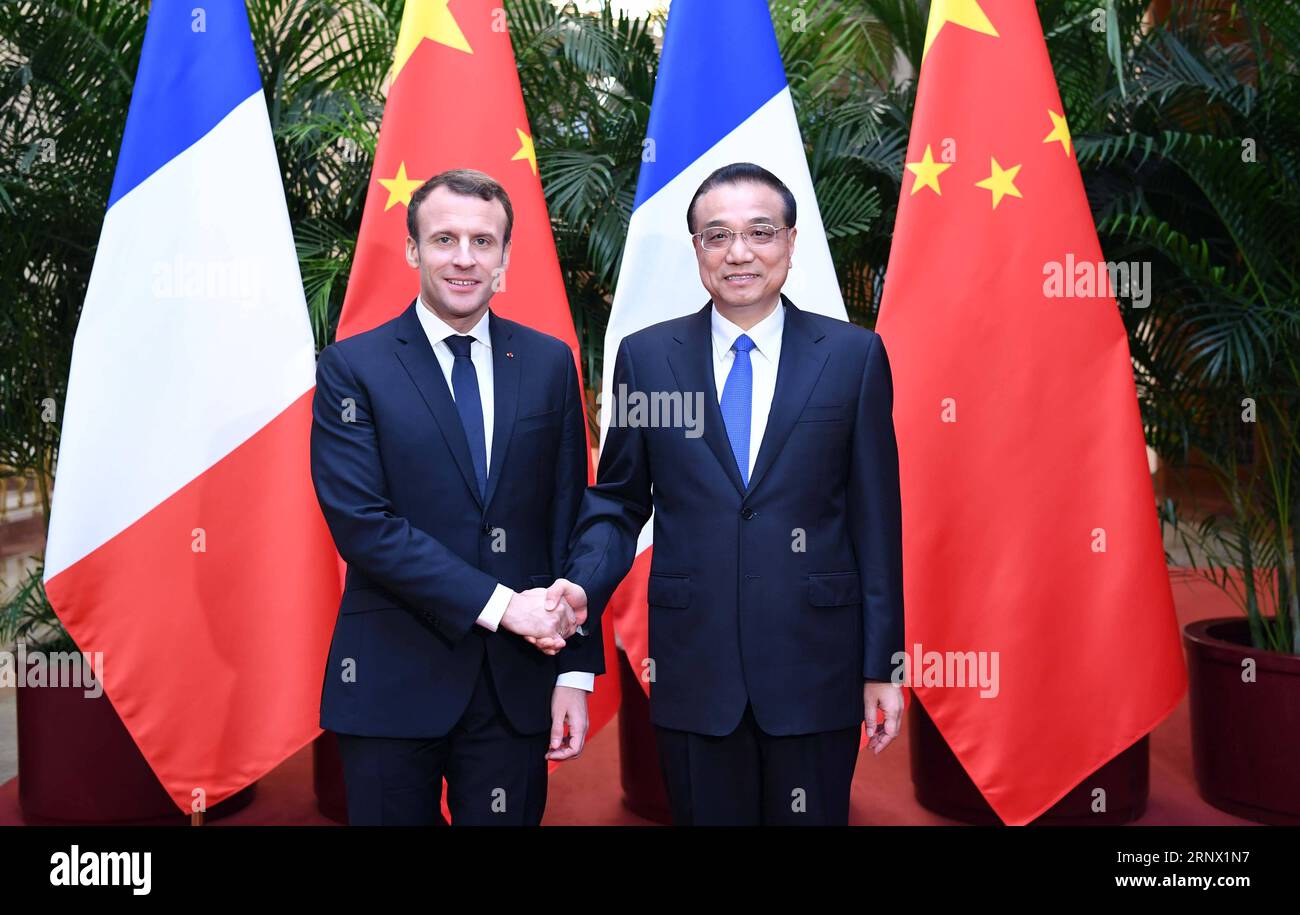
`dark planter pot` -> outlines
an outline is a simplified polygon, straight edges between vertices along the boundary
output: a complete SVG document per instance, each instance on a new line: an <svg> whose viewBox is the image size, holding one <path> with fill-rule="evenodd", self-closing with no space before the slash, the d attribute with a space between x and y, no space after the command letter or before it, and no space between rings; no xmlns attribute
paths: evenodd
<svg viewBox="0 0 1300 915"><path fill-rule="evenodd" d="M343 824L348 823L345 782L336 733L325 730L312 744L313 786L318 810L323 816Z"/></svg>
<svg viewBox="0 0 1300 915"><path fill-rule="evenodd" d="M1186 624L1182 633L1189 669L1189 702L1194 772L1201 797L1215 807L1241 817L1272 825L1300 825L1300 657L1251 647L1248 622L1243 618L1214 618ZM1243 661L1255 661L1255 682L1243 682Z"/></svg>
<svg viewBox="0 0 1300 915"><path fill-rule="evenodd" d="M622 700L618 717L620 761L620 774L624 805L639 817L663 824L671 823L671 813L659 763L654 730L650 720L649 701L626 653L619 648L617 652Z"/></svg>
<svg viewBox="0 0 1300 915"><path fill-rule="evenodd" d="M925 808L944 817L977 825L1000 825L1001 821L970 778L919 701L913 695L909 713L910 764L916 800ZM1145 736L1095 772L1029 825L1070 826L1113 826L1131 822L1141 816L1146 808L1149 784L1149 742ZM1093 791L1098 788L1105 789L1107 801L1106 813L1092 813Z"/></svg>
<svg viewBox="0 0 1300 915"><path fill-rule="evenodd" d="M32 825L61 824L186 825L192 820L177 808L139 750L107 697L86 698L82 687L18 687L16 699L19 779L18 794L24 821ZM255 798L255 783L205 811L205 820L219 819L246 807Z"/></svg>

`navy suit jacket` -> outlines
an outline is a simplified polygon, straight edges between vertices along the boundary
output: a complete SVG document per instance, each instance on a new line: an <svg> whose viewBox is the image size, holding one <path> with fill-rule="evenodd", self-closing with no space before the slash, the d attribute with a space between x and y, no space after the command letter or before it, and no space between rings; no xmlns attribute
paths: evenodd
<svg viewBox="0 0 1300 915"><path fill-rule="evenodd" d="M573 670L604 672L599 629L588 625L589 637L574 636L557 656L549 656L503 628L492 634L475 623L498 582L516 590L549 585L564 568L568 539L588 477L584 411L573 355L564 342L491 314L494 426L486 498L480 497L465 433L450 390L416 312L418 300L389 323L326 347L318 361L311 441L311 468L316 494L338 550L349 567L322 688L321 727L342 733L387 737L440 737L451 729L466 709L486 653L491 678L509 722L523 734L549 730L551 695L558 673Z"/></svg>
<svg viewBox="0 0 1300 915"><path fill-rule="evenodd" d="M761 728L773 736L814 733L862 724L864 679L889 680L895 653L903 650L901 520L897 449L892 420L892 379L881 337L841 320L801 311L782 295L786 312L774 398L748 489L742 482L718 405L711 348L711 307L631 334L620 345L613 377L614 392L703 394L703 435L687 438L682 428L609 426L595 485L587 490L575 529L566 576L587 590L590 626L633 563L638 533L654 508L654 543L648 587L652 722L660 726L719 737L736 729L748 701Z"/></svg>

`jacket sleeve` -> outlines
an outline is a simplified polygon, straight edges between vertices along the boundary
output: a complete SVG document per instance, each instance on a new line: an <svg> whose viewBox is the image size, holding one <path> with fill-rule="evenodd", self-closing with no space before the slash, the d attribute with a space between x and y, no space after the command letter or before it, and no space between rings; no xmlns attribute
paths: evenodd
<svg viewBox="0 0 1300 915"><path fill-rule="evenodd" d="M890 680L896 653L904 650L904 628L902 570L901 505L897 446L892 417L893 392L891 371L882 338L873 332L864 367L853 434L849 491L851 530L863 590L864 680Z"/></svg>
<svg viewBox="0 0 1300 915"><path fill-rule="evenodd" d="M629 571L635 558L638 536L652 512L651 478L645 436L642 428L611 423L606 434L595 484L586 490L575 527L565 577L583 587L589 600L589 624L599 625L600 617L613 592ZM612 380L612 390L623 396L638 389L626 338L619 347Z"/></svg>
<svg viewBox="0 0 1300 915"><path fill-rule="evenodd" d="M564 357L567 364L561 440L557 460L551 515L552 532L550 537L552 569L561 570L566 568L571 537L585 493L588 476L588 450L586 432L586 417L576 368L571 353L565 348ZM566 641L566 646L557 655L559 674L577 671L601 674L605 672L602 633L598 617L589 610L589 617L583 628L588 634L584 636L574 635Z"/></svg>
<svg viewBox="0 0 1300 915"><path fill-rule="evenodd" d="M325 348L318 361L311 441L311 472L316 495L340 555L348 564L402 600L409 608L431 619L441 633L456 641L466 635L498 585L494 578L470 565L435 539L394 513L389 498L368 391L359 381L337 345Z"/></svg>

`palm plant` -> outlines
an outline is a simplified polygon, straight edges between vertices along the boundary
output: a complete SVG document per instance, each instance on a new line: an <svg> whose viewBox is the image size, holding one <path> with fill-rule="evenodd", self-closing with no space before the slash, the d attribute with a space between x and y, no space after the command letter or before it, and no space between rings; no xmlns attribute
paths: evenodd
<svg viewBox="0 0 1300 915"><path fill-rule="evenodd" d="M1062 32L1054 56L1058 70L1071 75L1062 89L1103 245L1110 260L1151 262L1160 290L1156 308L1123 310L1138 378L1148 442L1176 468L1199 462L1210 469L1231 505L1227 519L1209 515L1193 526L1170 500L1161 511L1193 556L1204 555L1204 573L1236 599L1248 618L1255 647L1300 652L1300 616L1295 585L1300 535L1300 378L1295 357L1300 345L1300 185L1300 85L1297 81L1294 39L1300 35L1300 11L1288 3L1260 0L1245 3L1199 2L1180 5L1160 19L1142 2L1115 2L1108 28L1119 36L1104 52L1077 29Z"/></svg>
<svg viewBox="0 0 1300 915"><path fill-rule="evenodd" d="M88 280L145 26L143 10L128 4L10 2L0 3L0 201L4 243L0 247L0 278L5 306L0 312L0 431L0 473L7 477L35 477L43 517L48 519L51 487L57 454L59 425L75 327ZM0 613L0 640L34 637L60 648L65 640L44 596L39 565L28 572Z"/></svg>
<svg viewBox="0 0 1300 915"><path fill-rule="evenodd" d="M4 398L0 416L0 465L7 474L35 474L46 517L58 436L57 406L62 403L74 330L89 276L145 24L143 13L128 5L0 2L0 213L4 221L4 244L0 248L0 269L6 306L0 313L0 346L6 357L0 368Z"/></svg>
<svg viewBox="0 0 1300 915"><path fill-rule="evenodd" d="M604 9L598 13L582 14L572 2L560 6L546 0L513 0L506 5L522 89L536 146L540 174L587 378L600 378L605 325L622 257L623 243L632 211L658 60L655 32L662 33L661 19L636 19Z"/></svg>
<svg viewBox="0 0 1300 915"><path fill-rule="evenodd" d="M897 63L898 38L915 25L921 14L916 4L868 2L864 5L839 2L811 6L790 0L775 0L772 15L809 162L810 173L850 319L873 325L883 289L883 267L888 258L889 240L901 182L915 88L911 80L899 78Z"/></svg>
<svg viewBox="0 0 1300 915"><path fill-rule="evenodd" d="M342 304L365 198L385 96L385 83L401 19L403 0L248 0L247 9L283 179L309 311L318 349L332 341Z"/></svg>

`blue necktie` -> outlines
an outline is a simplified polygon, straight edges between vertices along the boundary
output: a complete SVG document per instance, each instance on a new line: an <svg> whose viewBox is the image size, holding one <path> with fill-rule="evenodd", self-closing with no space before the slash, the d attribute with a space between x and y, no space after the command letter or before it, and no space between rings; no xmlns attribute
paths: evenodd
<svg viewBox="0 0 1300 915"><path fill-rule="evenodd" d="M487 475L484 418L477 376L470 354L473 338L469 336L453 335L446 337L445 341L455 357L452 370L452 385L455 402L466 435L481 499L485 498Z"/></svg>
<svg viewBox="0 0 1300 915"><path fill-rule="evenodd" d="M741 334L734 342L732 348L735 353L733 365L725 383L720 403L720 408L735 459L744 485L748 486L753 379L750 352L756 346L747 335Z"/></svg>

